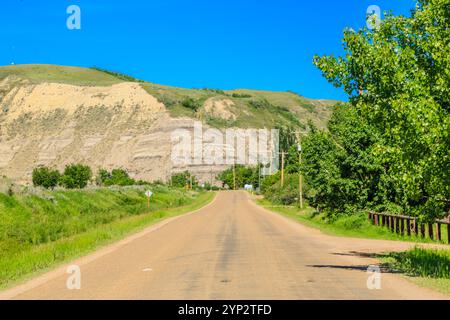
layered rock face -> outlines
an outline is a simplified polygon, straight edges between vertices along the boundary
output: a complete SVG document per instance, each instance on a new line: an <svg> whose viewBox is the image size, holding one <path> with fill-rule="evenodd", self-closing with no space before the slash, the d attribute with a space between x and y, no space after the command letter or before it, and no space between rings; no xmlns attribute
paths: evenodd
<svg viewBox="0 0 450 320"><path fill-rule="evenodd" d="M121 83L106 87L75 86L66 84L50 83L32 84L10 76L0 83L0 99L1 103L0 124L0 173L19 183L30 183L32 170L37 166L42 165L63 169L67 163L86 163L95 171L101 168L124 168L136 179L168 181L172 173L189 169L203 181L209 181L225 167L201 165L190 166L174 165L171 159L172 142L171 135L178 128L193 130L194 120L189 118L171 118L165 107L136 83Z"/></svg>

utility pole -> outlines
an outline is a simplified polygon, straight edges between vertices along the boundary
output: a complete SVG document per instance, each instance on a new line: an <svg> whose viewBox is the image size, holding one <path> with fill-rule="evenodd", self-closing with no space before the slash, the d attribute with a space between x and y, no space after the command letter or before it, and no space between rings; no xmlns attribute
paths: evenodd
<svg viewBox="0 0 450 320"><path fill-rule="evenodd" d="M301 141L302 143L301 136L301 132L297 131L297 134L298 146L297 146L299 154L299 197L300 208L303 209L303 199L302 182L303 178L302 175L302 171L301 167L302 163L302 148Z"/></svg>
<svg viewBox="0 0 450 320"><path fill-rule="evenodd" d="M212 166L210 169L210 192L212 189L213 180L212 175Z"/></svg>
<svg viewBox="0 0 450 320"><path fill-rule="evenodd" d="M262 164L258 163L258 189L260 193L261 190L261 165Z"/></svg>
<svg viewBox="0 0 450 320"><path fill-rule="evenodd" d="M233 190L236 190L236 175L235 168L235 164L233 164L233 187L234 185Z"/></svg>
<svg viewBox="0 0 450 320"><path fill-rule="evenodd" d="M284 187L284 174L285 158L286 152L282 151L284 152L281 152L282 160L281 177L281 187Z"/></svg>
<svg viewBox="0 0 450 320"><path fill-rule="evenodd" d="M299 156L299 196L300 208L303 209L303 200L302 183L302 173L301 169L302 159L301 140L301 138L300 137L300 142L298 146Z"/></svg>

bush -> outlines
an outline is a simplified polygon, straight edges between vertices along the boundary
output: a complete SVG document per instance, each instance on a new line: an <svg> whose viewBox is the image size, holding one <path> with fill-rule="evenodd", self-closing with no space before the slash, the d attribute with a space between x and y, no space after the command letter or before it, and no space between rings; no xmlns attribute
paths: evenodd
<svg viewBox="0 0 450 320"><path fill-rule="evenodd" d="M184 187L190 183L191 175L192 177L192 186L194 187L198 185L198 182L194 176L188 171L183 172L172 175L171 180L171 182L172 186L179 187Z"/></svg>
<svg viewBox="0 0 450 320"><path fill-rule="evenodd" d="M232 96L234 98L251 98L252 96L253 95L242 93L233 93Z"/></svg>
<svg viewBox="0 0 450 320"><path fill-rule="evenodd" d="M144 184L144 181L139 181L139 183L130 177L127 171L123 169L114 169L110 172L104 169L100 169L97 175L96 182L98 185L107 186L114 186L112 185L121 186L129 186L139 184Z"/></svg>
<svg viewBox="0 0 450 320"><path fill-rule="evenodd" d="M194 111L198 111L196 110L200 109L201 105L200 101L192 99L193 98L187 98L183 100L181 104L182 104L183 107L190 109Z"/></svg>
<svg viewBox="0 0 450 320"><path fill-rule="evenodd" d="M285 175L284 187L281 187L281 181L279 180L271 185L269 183L274 181L274 179L280 178L280 174L276 174L265 179L265 184L261 184L265 186L262 189L264 196L273 203L285 205L289 205L297 203L299 195L298 188L298 174Z"/></svg>
<svg viewBox="0 0 450 320"><path fill-rule="evenodd" d="M80 189L85 188L92 177L92 172L89 166L84 165L80 164L72 164L66 166L62 177L61 178L61 184L65 187L69 189L76 189L76 188Z"/></svg>
<svg viewBox="0 0 450 320"><path fill-rule="evenodd" d="M60 181L61 175L59 171L50 169L46 167L38 167L40 168L35 168L32 173L32 181L34 186L39 186L43 187L47 189L52 189L56 187Z"/></svg>

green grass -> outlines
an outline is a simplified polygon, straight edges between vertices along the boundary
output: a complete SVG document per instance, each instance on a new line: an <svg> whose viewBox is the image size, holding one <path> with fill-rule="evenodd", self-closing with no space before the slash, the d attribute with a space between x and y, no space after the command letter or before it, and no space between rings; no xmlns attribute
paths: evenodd
<svg viewBox="0 0 450 320"><path fill-rule="evenodd" d="M314 209L309 207L303 210L295 206L292 207L275 205L265 199L261 199L256 201L261 206L295 220L307 226L319 229L326 234L337 236L403 241L407 241L421 243L437 243L434 241L414 236L411 237L398 235L389 231L385 228L372 225L365 214L359 214L343 217L330 222L322 215L316 214ZM412 282L420 286L429 288L450 296L450 250L437 250L416 248L407 252L383 254L378 256L381 261L392 270L402 273ZM446 232L444 227L443 232L443 239L446 239Z"/></svg>
<svg viewBox="0 0 450 320"><path fill-rule="evenodd" d="M74 85L109 86L124 81L104 72L88 68L72 67L51 65L39 64L30 64L28 65L17 65L0 67L0 81L8 76L13 75L25 78L35 83L47 82L62 83Z"/></svg>
<svg viewBox="0 0 450 320"><path fill-rule="evenodd" d="M301 210L297 207L276 206L266 199L259 199L256 203L268 209L293 219L307 226L319 229L326 234L337 236L360 238L380 239L385 240L407 241L421 243L438 243L430 239L418 237L414 235L410 237L397 234L390 231L386 228L375 226L369 221L366 214L356 214L349 216L344 216L330 221L325 215L319 214L311 207ZM447 239L446 231L443 227L443 239Z"/></svg>
<svg viewBox="0 0 450 320"><path fill-rule="evenodd" d="M386 255L381 255L380 258L391 270L403 273L412 281L422 286L423 286L435 289L445 294L450 295L450 249L431 249L415 248L406 252L394 253L390 253Z"/></svg>
<svg viewBox="0 0 450 320"><path fill-rule="evenodd" d="M304 128L308 120L312 120L319 128L325 128L331 113L331 107L337 101L327 100L316 100L308 99L292 92L282 92L238 89L234 90L204 89L190 89L161 85L139 80L123 74L97 68L87 68L50 65L32 64L28 65L17 65L0 67L0 80L12 75L27 79L33 83L47 82L94 86L107 86L126 81L132 81L139 82L142 87L166 106L172 117L187 117L199 119L214 127L266 128L273 128L283 124L290 126ZM227 99L234 101L234 106L230 107L230 111L236 115L236 121L227 121L205 113L203 107L196 111L182 106L182 102L187 98L191 98L203 106L208 98ZM267 102L265 108L255 108L251 106L263 102Z"/></svg>
<svg viewBox="0 0 450 320"><path fill-rule="evenodd" d="M103 245L108 244L162 219L191 211L201 207L213 199L214 193L185 191L180 189L172 189L162 186L152 186L155 195L152 199L150 211L146 206L146 201L141 188L122 188L75 191L56 191L37 195L27 194L10 197L0 194L0 287L4 288L49 269L59 264L83 255Z"/></svg>

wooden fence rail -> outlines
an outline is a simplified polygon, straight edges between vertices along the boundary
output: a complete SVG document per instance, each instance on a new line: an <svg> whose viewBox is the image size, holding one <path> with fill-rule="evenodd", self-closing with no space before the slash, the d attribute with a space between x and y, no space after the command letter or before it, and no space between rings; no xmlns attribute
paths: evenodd
<svg viewBox="0 0 450 320"><path fill-rule="evenodd" d="M374 225L388 228L390 230L398 234L405 235L405 231L409 237L413 234L426 238L426 228L428 231L428 237L431 239L435 239L442 242L442 226L446 226L447 230L447 243L450 243L450 221L444 220L437 220L433 223L419 223L416 218L408 216L385 213L379 213L370 211L368 214L369 219Z"/></svg>

